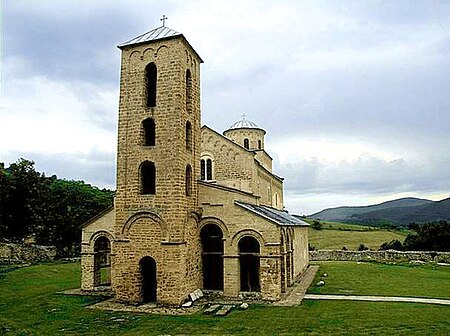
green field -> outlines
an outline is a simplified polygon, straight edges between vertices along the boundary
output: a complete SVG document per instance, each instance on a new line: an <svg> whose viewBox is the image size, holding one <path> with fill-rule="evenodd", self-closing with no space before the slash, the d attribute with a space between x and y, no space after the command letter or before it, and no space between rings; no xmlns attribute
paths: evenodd
<svg viewBox="0 0 450 336"><path fill-rule="evenodd" d="M236 334L276 335L280 334L337 335L448 335L450 331L448 320L450 308L445 306L402 303L332 301L304 301L301 306L285 307L251 306L247 311L234 311L224 318L196 314L182 317L149 315L85 309L86 305L94 302L100 298L66 296L55 293L60 290L79 287L79 264L75 263L60 264L54 263L27 267L0 274L0 334L11 335L117 335ZM369 263L365 264L334 262L321 263L321 272L325 271L329 273L324 286L319 291L342 294L342 290L353 290L357 293L374 294L396 294L445 297L449 297L449 268L394 266ZM407 281L406 277L417 284L413 287Z"/></svg>
<svg viewBox="0 0 450 336"><path fill-rule="evenodd" d="M380 245L385 242L389 242L395 239L403 242L408 232L409 231L386 230L378 228L345 223L321 221L323 230L316 230L310 227L308 230L309 240L309 244L316 249L341 249L345 246L349 250L356 250L361 243L373 250L378 250ZM306 219L307 223L312 223L313 220Z"/></svg>
<svg viewBox="0 0 450 336"><path fill-rule="evenodd" d="M439 266L434 264L421 266L419 267L400 264L391 264L360 262L351 262L342 261L338 262L314 262L313 264L320 265L320 269L316 276L315 284L325 272L329 275L325 278L321 277L327 284L322 287L310 287L309 293L332 294L365 295L398 296L407 296L450 299L450 267L446 266Z"/></svg>

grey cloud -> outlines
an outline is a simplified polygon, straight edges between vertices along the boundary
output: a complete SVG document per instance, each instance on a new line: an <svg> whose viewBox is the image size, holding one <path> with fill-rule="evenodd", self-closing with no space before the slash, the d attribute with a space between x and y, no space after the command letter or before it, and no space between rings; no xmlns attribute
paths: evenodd
<svg viewBox="0 0 450 336"><path fill-rule="evenodd" d="M88 153L56 153L52 154L36 152L16 152L2 153L2 161L7 165L16 161L20 158L24 158L35 162L35 167L37 171L45 173L46 176L56 175L60 178L71 180L81 180L101 188L106 188L115 189L115 153L93 150Z"/></svg>
<svg viewBox="0 0 450 336"><path fill-rule="evenodd" d="M427 162L408 162L403 159L388 161L376 157L366 156L360 158L354 162L342 161L335 164L325 164L314 159L308 160L304 159L296 162L283 164L279 167L281 175L286 178L285 187L287 192L298 195L316 193L356 193L376 195L393 193L445 191L450 189L450 159L444 158Z"/></svg>

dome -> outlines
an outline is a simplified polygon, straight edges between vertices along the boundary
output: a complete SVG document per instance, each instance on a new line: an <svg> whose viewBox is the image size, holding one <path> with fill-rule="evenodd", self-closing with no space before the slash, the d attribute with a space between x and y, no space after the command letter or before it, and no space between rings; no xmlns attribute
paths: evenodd
<svg viewBox="0 0 450 336"><path fill-rule="evenodd" d="M246 119L245 115L244 115L242 120L240 120L234 123L230 126L229 130L235 129L246 128L251 128L260 129L260 127L255 123L251 121Z"/></svg>

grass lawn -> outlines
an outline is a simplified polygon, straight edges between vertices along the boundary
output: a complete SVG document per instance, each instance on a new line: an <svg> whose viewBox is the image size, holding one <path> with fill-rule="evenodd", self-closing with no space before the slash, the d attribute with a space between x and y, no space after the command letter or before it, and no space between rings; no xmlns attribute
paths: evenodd
<svg viewBox="0 0 450 336"><path fill-rule="evenodd" d="M342 261L338 262L312 262L321 266L313 283L317 283L324 273L328 274L327 278L322 278L326 284L322 287L310 287L309 293L332 294L367 295L398 296L405 296L450 299L450 267L446 266L428 265L420 266L410 266L406 264L389 264L361 262L349 262Z"/></svg>
<svg viewBox="0 0 450 336"><path fill-rule="evenodd" d="M445 306L399 303L328 301L304 301L300 307L274 307L252 306L246 311L233 311L228 317L220 318L198 314L184 317L161 316L94 310L83 308L99 299L87 297L77 297L54 294L58 290L79 287L79 263L60 264L59 263L37 265L0 274L0 334L13 335L136 335L187 334L244 334L267 335L289 334L328 335L360 335L364 334L381 335L450 335L450 326L448 319L450 308ZM340 267L338 262L319 264L330 274L326 285L320 291L341 287L345 282L350 283L361 277L367 279L371 278L365 273L382 274L386 272L376 264L368 264L361 269L356 263L346 263ZM450 272L439 269L435 270L427 267L414 268L414 273L401 273L408 276L413 275L411 282L421 277L413 274L427 274L432 282L440 283L444 288ZM390 277L380 277L384 282L376 286L374 281L367 280L370 287L375 291L381 287L393 287L406 283L395 280L393 285L386 284ZM395 273L409 268L403 266L389 269ZM448 297L448 290L443 290L445 294L438 297ZM434 295L435 291L430 289L427 293Z"/></svg>
<svg viewBox="0 0 450 336"><path fill-rule="evenodd" d="M350 250L356 250L361 243L373 250L377 250L382 243L391 241L397 239L402 242L404 241L405 237L403 234L397 231L377 230L367 231L357 230L348 231L332 229L327 229L317 230L310 228L308 230L309 240L309 244L317 249L342 249L344 245Z"/></svg>

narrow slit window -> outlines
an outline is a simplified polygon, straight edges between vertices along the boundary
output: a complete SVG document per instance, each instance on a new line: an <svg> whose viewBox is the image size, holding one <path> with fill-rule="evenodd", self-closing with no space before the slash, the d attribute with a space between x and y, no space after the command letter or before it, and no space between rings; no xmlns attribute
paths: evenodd
<svg viewBox="0 0 450 336"><path fill-rule="evenodd" d="M142 122L143 126L144 134L144 146L155 146L155 123L153 119L151 118L147 118Z"/></svg>
<svg viewBox="0 0 450 336"><path fill-rule="evenodd" d="M249 139L245 138L244 141L244 148L249 149Z"/></svg>
<svg viewBox="0 0 450 336"><path fill-rule="evenodd" d="M192 192L192 169L190 165L187 165L186 169L185 178L185 188L186 196L191 196Z"/></svg>
<svg viewBox="0 0 450 336"><path fill-rule="evenodd" d="M147 194L154 195L156 192L156 170L154 162L149 161L145 161L141 166L141 193L143 194Z"/></svg>
<svg viewBox="0 0 450 336"><path fill-rule="evenodd" d="M185 133L186 139L186 149L191 150L192 150L192 129L191 124L188 120L186 123L186 129Z"/></svg>
<svg viewBox="0 0 450 336"><path fill-rule="evenodd" d="M206 162L203 158L201 161L201 180L206 180Z"/></svg>
<svg viewBox="0 0 450 336"><path fill-rule="evenodd" d="M212 161L211 159L207 159L206 164L206 169L207 177L206 175L207 180L211 180L213 179L212 168Z"/></svg>
<svg viewBox="0 0 450 336"><path fill-rule="evenodd" d="M186 89L186 93L185 91L186 99L186 110L189 112L193 111L192 110L192 80L191 71L188 69L187 68L186 75L186 85L185 83Z"/></svg>
<svg viewBox="0 0 450 336"><path fill-rule="evenodd" d="M156 101L157 79L157 69L155 63L150 63L145 67L146 81L147 107L155 107L156 105Z"/></svg>

